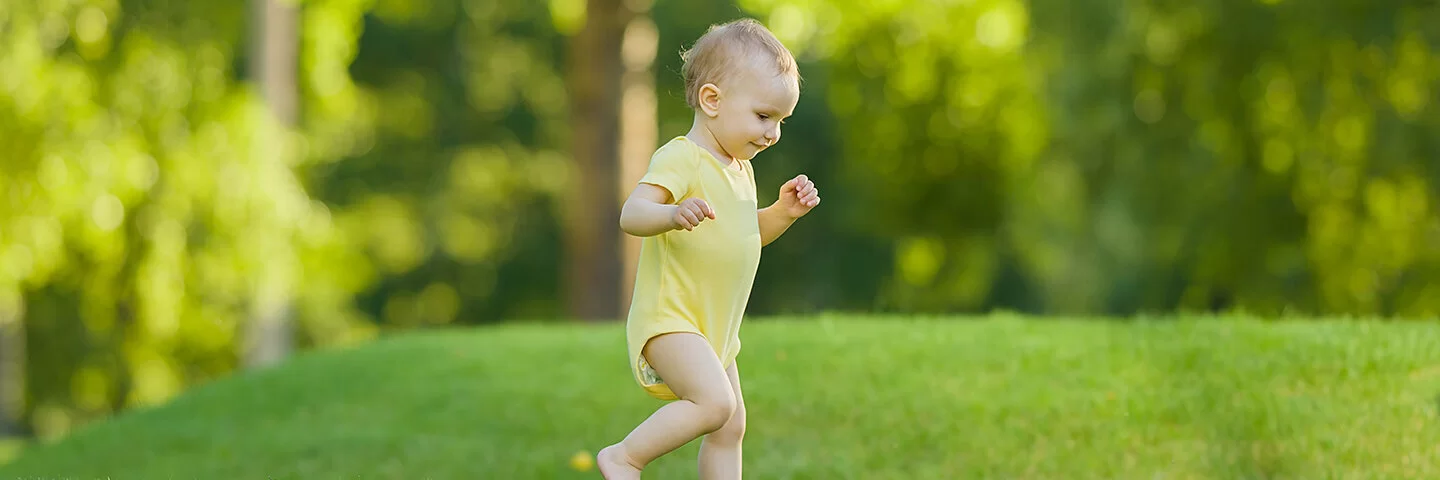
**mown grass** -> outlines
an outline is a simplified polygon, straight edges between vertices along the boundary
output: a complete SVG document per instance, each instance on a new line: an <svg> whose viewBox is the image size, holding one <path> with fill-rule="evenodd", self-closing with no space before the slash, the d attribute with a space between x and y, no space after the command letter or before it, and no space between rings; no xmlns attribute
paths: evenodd
<svg viewBox="0 0 1440 480"><path fill-rule="evenodd" d="M1321 320L1270 322L1234 316L1117 322L1013 317L953 318L831 316L818 318L753 320L745 327L741 369L749 414L745 466L747 479L1104 478L1440 478L1440 328L1434 324ZM218 479L223 478L469 478L526 479L600 478L596 470L575 471L569 457L616 441L661 404L635 389L624 363L623 331L612 325L526 325L413 333L345 351L314 352L276 369L240 375L191 390L164 407L134 412L77 432L57 444L27 448L16 461L0 468L0 478ZM652 464L645 478L695 478L696 441Z"/></svg>

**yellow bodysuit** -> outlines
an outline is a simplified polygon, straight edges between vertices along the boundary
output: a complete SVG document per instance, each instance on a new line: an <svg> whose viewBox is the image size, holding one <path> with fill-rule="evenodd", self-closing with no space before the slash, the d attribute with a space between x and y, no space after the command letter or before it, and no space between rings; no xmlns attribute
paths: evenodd
<svg viewBox="0 0 1440 480"><path fill-rule="evenodd" d="M678 398L648 364L642 354L645 344L656 335L674 332L694 332L705 337L726 369L734 362L740 350L739 329L760 260L761 240L758 221L756 187L751 162L737 159L739 169L724 166L704 148L683 136L671 140L656 151L640 183L654 184L670 191L676 203L696 196L712 206L716 219L706 219L691 232L681 229L643 238L627 322L628 351L632 372L637 382L651 396L665 401Z"/></svg>

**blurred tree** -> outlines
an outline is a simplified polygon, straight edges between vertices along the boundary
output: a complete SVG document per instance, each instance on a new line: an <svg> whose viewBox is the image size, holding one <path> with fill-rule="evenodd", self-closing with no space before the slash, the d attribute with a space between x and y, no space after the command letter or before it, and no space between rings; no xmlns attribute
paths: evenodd
<svg viewBox="0 0 1440 480"><path fill-rule="evenodd" d="M619 140L622 64L620 52L624 29L629 18L621 0L588 0L585 7L584 26L573 38L568 51L569 65L567 84L571 102L572 134L571 153L578 177L568 198L566 244L567 267L564 273L569 312L574 317L593 320L617 318L619 291L615 286L621 275L618 235L614 226L617 216L615 182L608 180L619 177Z"/></svg>
<svg viewBox="0 0 1440 480"><path fill-rule="evenodd" d="M621 205L642 177L659 142L655 72L652 67L657 54L659 36L656 25L650 15L652 0L627 0L626 5L631 11L631 17L626 25L621 46L621 59L624 69L621 84L618 189L618 198ZM625 319L631 299L641 243L641 239L617 231L623 252L619 257L623 274L619 280L620 293L615 318ZM618 225L618 210L617 217L613 223Z"/></svg>
<svg viewBox="0 0 1440 480"><path fill-rule="evenodd" d="M24 435L22 428L25 392L25 348L23 324L19 314L14 313L10 308L0 307L0 438Z"/></svg>
<svg viewBox="0 0 1440 480"><path fill-rule="evenodd" d="M250 0L252 15L250 19L251 37L250 67L253 81L259 84L267 112L256 125L256 130L269 135L255 135L257 161L288 165L292 155L291 138L288 134L293 127L297 113L296 70L298 39L296 28L298 7L283 0ZM286 255L261 264L263 271L258 277L253 316L247 326L243 348L244 363L248 366L268 366L279 362L289 355L293 347L293 332L288 310L292 286L289 276L284 273L295 260ZM272 243L271 248L289 250ZM271 250L276 256L282 252Z"/></svg>
<svg viewBox="0 0 1440 480"><path fill-rule="evenodd" d="M564 272L569 312L573 317L590 320L610 320L622 316L620 279L623 275L620 263L625 255L619 243L617 188L616 179L620 178L622 80L625 68L621 50L626 28L635 14L620 0L588 0L585 7L584 26L570 42L567 83L571 104L572 143L570 149L578 179L571 184L572 194L566 197L566 257L567 267Z"/></svg>
<svg viewBox="0 0 1440 480"><path fill-rule="evenodd" d="M973 311L999 307L1061 314L1245 308L1265 313L1300 312L1434 316L1440 308L1433 248L1440 222L1433 206L1438 152L1425 133L1440 117L1429 96L1440 77L1431 47L1440 35L1423 6L1373 3L1322 10L1290 3L1215 0L1204 2L1075 3L1002 0L927 3L751 0L740 4L764 17L779 34L827 59L827 106L841 119L835 136L844 175L838 194L858 199L848 207L845 236L877 238L892 244L893 266L877 293L881 308L914 311Z"/></svg>
<svg viewBox="0 0 1440 480"><path fill-rule="evenodd" d="M566 194L576 177L565 150L570 133L564 71L566 36L578 29L577 12L568 2L518 2L456 1L433 2L328 0L306 4L306 17L318 19L306 29L302 55L303 126L311 164L305 167L307 187L332 213L346 240L364 252L359 263L369 270L354 305L384 328L404 329L456 323L477 324L517 318L558 318L566 313L559 273L564 269L562 212L571 208ZM311 37L330 30L345 36L323 41Z"/></svg>
<svg viewBox="0 0 1440 480"><path fill-rule="evenodd" d="M244 64L245 5L136 2L6 3L0 19L0 128L8 133L0 139L0 233L0 309L10 316L23 312L26 424L45 439L120 409L163 402L188 386L233 371L242 352L236 339L252 314L259 290L277 280L294 294L301 346L328 345L366 338L351 301L363 263L354 261L323 207L311 202L291 171L295 164L256 149L273 143L263 105L237 79L233 66Z"/></svg>

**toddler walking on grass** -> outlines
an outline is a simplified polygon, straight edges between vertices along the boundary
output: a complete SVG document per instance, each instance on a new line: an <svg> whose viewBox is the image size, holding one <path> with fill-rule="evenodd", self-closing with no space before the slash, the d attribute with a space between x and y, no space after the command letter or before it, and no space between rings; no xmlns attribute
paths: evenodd
<svg viewBox="0 0 1440 480"><path fill-rule="evenodd" d="M782 121L791 115L798 101L800 77L794 57L769 30L754 20L744 19L713 26L683 56L686 101L695 113L691 131L667 142L653 154L648 169L622 207L620 226L626 233L643 238L626 329L630 367L638 385L652 397L669 401L620 441L597 452L597 466L606 480L638 480L645 465L703 435L697 466L701 480L741 478L741 445L745 427L745 407L736 359L740 350L739 329L763 248L819 204L818 188L803 174L784 182L775 203L758 209L752 158L780 140Z"/></svg>

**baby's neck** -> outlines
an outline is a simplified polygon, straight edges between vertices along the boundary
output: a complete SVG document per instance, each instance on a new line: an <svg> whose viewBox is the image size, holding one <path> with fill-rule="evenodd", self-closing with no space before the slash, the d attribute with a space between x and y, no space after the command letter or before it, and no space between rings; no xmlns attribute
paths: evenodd
<svg viewBox="0 0 1440 480"><path fill-rule="evenodd" d="M715 140L713 136L703 123L698 119L692 126L692 128L685 136L692 141L709 151L714 158L720 162L722 166L729 168L738 166L737 161L723 152Z"/></svg>

